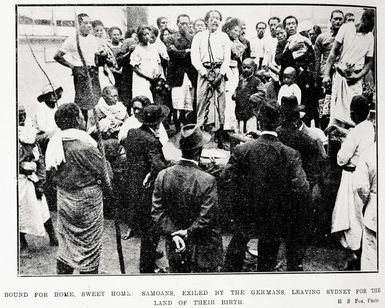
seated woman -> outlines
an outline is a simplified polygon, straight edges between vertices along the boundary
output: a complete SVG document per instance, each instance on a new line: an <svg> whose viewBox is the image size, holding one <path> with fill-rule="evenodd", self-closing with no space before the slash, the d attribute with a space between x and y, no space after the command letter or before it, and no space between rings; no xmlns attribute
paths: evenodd
<svg viewBox="0 0 385 308"><path fill-rule="evenodd" d="M108 86L103 89L101 98L96 106L97 119L99 122L99 126L102 133L103 139L117 138L119 130L124 121L128 116L125 106L118 99L118 93L117 89L113 86ZM96 127L94 124L88 131L88 133L93 134L95 131ZM96 122L94 118L93 122Z"/></svg>

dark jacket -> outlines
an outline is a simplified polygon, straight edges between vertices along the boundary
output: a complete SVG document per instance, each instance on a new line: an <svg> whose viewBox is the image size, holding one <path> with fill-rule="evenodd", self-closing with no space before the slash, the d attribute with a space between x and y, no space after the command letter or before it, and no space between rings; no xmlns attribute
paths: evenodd
<svg viewBox="0 0 385 308"><path fill-rule="evenodd" d="M255 235L274 237L286 236L291 220L291 216L295 214L296 208L304 206L303 201L308 197L309 185L302 167L301 159L299 153L280 142L277 137L270 135L262 135L259 139L236 146L223 174L223 178L227 178L237 186L238 200L236 208L238 215L234 215L238 223Z"/></svg>
<svg viewBox="0 0 385 308"><path fill-rule="evenodd" d="M252 75L246 79L242 76L241 76L237 87L234 94L234 98L236 105L235 109L235 113L237 120L242 121L247 121L256 114L257 109L259 106L254 102L250 100L250 95L257 93L261 96L261 99L265 98L266 90L265 86L259 78L254 75Z"/></svg>
<svg viewBox="0 0 385 308"><path fill-rule="evenodd" d="M300 131L298 129L294 124L290 123L285 123L277 128L278 137L281 142L286 145L296 150L301 154L301 158L303 163L303 168L306 174L308 180L311 186L312 186L318 181L320 176L319 159L320 155L318 146L316 141L312 139L307 135Z"/></svg>
<svg viewBox="0 0 385 308"><path fill-rule="evenodd" d="M220 264L222 257L222 239L219 232L217 219L218 203L217 187L215 178L202 170L192 162L182 160L175 165L160 172L156 180L153 196L152 209L152 216L155 222L158 224L168 240L171 240L171 234L176 231L188 229L188 235L187 242L188 250L193 251L191 260L198 268L205 269L214 269Z"/></svg>
<svg viewBox="0 0 385 308"><path fill-rule="evenodd" d="M127 205L135 212L131 215L133 220L131 223L140 227L144 223L148 223L151 219L150 215L151 207L151 200L153 188L153 184L148 189L144 189L143 182L147 174L151 172L151 180L153 183L159 171L167 167L167 162L164 157L162 150L162 145L159 140L149 128L144 125L139 128L129 130L124 145L126 156L126 169Z"/></svg>
<svg viewBox="0 0 385 308"><path fill-rule="evenodd" d="M188 73L187 74L193 86L196 87L197 79L197 72L193 66L191 62L190 52L186 52L186 49L190 49L193 37L189 32L183 35L178 31L169 37L165 43L170 59L168 70L167 79L167 83L172 87L178 87L182 85L183 81L184 73ZM170 46L173 46L177 49L170 48Z"/></svg>

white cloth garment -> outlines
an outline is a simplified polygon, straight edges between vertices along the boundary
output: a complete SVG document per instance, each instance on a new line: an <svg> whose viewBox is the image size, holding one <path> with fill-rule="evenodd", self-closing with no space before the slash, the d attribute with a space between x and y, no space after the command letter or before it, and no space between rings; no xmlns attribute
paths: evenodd
<svg viewBox="0 0 385 308"><path fill-rule="evenodd" d="M93 35L89 34L85 37L79 34L79 44L85 60L86 64L90 66L96 66L95 61L95 54L97 54L99 49L98 50L99 45L97 39ZM78 52L76 40L76 36L75 34L68 37L61 46L59 50L66 54L69 54L71 58L71 63L75 66L79 67L83 66Z"/></svg>
<svg viewBox="0 0 385 308"><path fill-rule="evenodd" d="M79 140L82 142L87 143L91 145L96 148L98 143L84 131L77 129L72 128L72 129L61 130L59 129L57 130L48 143L47 148L45 160L46 166L46 170L56 169L61 163L65 162L65 158L63 146L63 140Z"/></svg>
<svg viewBox="0 0 385 308"><path fill-rule="evenodd" d="M361 202L357 202L357 196L354 194L353 185L354 172L350 172L343 170L340 184L332 216L332 226L331 233L336 233L343 247L353 250L357 250L361 247L361 243L363 226L363 207ZM346 138L343 142L337 156L337 163L341 166L347 165L352 166L357 166L358 161L361 154L374 143L374 128L371 122L367 121L362 121L347 134Z"/></svg>

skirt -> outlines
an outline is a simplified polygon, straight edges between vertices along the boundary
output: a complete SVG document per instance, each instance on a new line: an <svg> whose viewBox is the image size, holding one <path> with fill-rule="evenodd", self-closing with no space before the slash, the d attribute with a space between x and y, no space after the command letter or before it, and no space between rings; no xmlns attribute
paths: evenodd
<svg viewBox="0 0 385 308"><path fill-rule="evenodd" d="M66 191L58 187L57 194L57 204L58 210L57 229L59 244L58 254L57 259L75 269L81 271L92 271L98 268L99 264L102 245L103 225L104 221L103 214L103 200L102 189L98 184L73 191Z"/></svg>

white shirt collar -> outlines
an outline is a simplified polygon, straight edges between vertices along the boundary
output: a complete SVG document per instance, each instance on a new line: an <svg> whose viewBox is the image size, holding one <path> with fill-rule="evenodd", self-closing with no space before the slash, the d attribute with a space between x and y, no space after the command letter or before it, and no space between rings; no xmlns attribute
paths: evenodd
<svg viewBox="0 0 385 308"><path fill-rule="evenodd" d="M271 135L277 137L278 137L277 133L274 131L263 131L262 130L261 135Z"/></svg>

